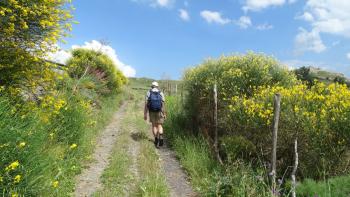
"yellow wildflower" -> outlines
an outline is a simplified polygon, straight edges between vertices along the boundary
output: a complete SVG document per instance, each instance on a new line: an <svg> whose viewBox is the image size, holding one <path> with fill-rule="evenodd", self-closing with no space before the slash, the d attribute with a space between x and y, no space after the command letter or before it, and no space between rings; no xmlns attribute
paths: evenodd
<svg viewBox="0 0 350 197"><path fill-rule="evenodd" d="M70 148L71 149L75 149L77 147L77 143L76 145L75 143L71 145Z"/></svg>
<svg viewBox="0 0 350 197"><path fill-rule="evenodd" d="M18 161L18 160L14 162L13 162L8 166L5 168L6 171L13 170L17 168L20 164Z"/></svg>
<svg viewBox="0 0 350 197"><path fill-rule="evenodd" d="M19 145L20 148L22 148L27 144L25 142L21 142Z"/></svg>
<svg viewBox="0 0 350 197"><path fill-rule="evenodd" d="M14 179L14 183L19 183L21 180L21 175L16 175Z"/></svg>
<svg viewBox="0 0 350 197"><path fill-rule="evenodd" d="M54 181L52 184L53 187L56 188L58 187L59 183L58 181Z"/></svg>
<svg viewBox="0 0 350 197"><path fill-rule="evenodd" d="M20 196L16 193L14 193L10 196L13 197L17 197Z"/></svg>

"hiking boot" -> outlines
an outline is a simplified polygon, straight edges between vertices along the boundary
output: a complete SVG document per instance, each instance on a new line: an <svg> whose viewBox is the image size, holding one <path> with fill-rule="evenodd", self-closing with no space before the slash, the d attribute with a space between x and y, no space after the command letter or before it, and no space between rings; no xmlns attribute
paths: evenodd
<svg viewBox="0 0 350 197"><path fill-rule="evenodd" d="M163 136L164 135L160 134L159 139L159 146L163 146L164 144Z"/></svg>
<svg viewBox="0 0 350 197"><path fill-rule="evenodd" d="M165 140L161 139L159 141L159 146L163 146L164 145L164 141Z"/></svg>
<svg viewBox="0 0 350 197"><path fill-rule="evenodd" d="M159 141L157 137L155 137L154 144L157 148L158 147Z"/></svg>

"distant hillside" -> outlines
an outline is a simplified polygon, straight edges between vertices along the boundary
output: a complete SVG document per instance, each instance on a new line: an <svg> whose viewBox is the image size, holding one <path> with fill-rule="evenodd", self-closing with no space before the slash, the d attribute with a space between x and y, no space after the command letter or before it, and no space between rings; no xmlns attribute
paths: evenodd
<svg viewBox="0 0 350 197"><path fill-rule="evenodd" d="M350 86L350 79L346 77L345 76L344 74L340 73L332 72L320 69L315 67L310 66L308 67L301 67L297 69L294 70L295 74L296 74L298 79L309 82L310 85L312 85L314 80L317 80L328 84L329 83L336 82L344 84L348 84L346 85Z"/></svg>
<svg viewBox="0 0 350 197"><path fill-rule="evenodd" d="M159 82L160 88L165 94L172 95L178 92L179 91L181 91L181 84L180 86L181 81L175 80L166 80L164 79L160 80L156 80L149 78L129 78L129 82L131 87L134 89L138 89L149 90L152 82L155 81Z"/></svg>

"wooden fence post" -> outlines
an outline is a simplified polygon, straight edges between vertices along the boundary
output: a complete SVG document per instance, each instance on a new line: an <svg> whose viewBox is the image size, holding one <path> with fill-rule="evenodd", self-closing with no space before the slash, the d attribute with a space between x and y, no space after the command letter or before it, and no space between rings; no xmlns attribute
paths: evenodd
<svg viewBox="0 0 350 197"><path fill-rule="evenodd" d="M219 154L218 143L218 113L218 109L217 88L217 84L215 84L214 87L214 124L215 128L214 133L214 149L216 156L216 157L220 164L224 164L223 163Z"/></svg>
<svg viewBox="0 0 350 197"><path fill-rule="evenodd" d="M178 91L178 85L176 83L175 88L175 95L177 95Z"/></svg>
<svg viewBox="0 0 350 197"><path fill-rule="evenodd" d="M272 185L272 193L273 195L277 194L276 188L277 190L276 183L276 160L277 144L277 140L278 126L280 114L280 108L281 96L278 92L274 97L274 119L273 124L272 143L273 147L272 151L271 166L271 171L270 173Z"/></svg>
<svg viewBox="0 0 350 197"><path fill-rule="evenodd" d="M292 197L296 197L296 173L298 165L298 154L297 143L297 139L295 139L294 147L295 155L295 159L293 169L291 176L292 182Z"/></svg>

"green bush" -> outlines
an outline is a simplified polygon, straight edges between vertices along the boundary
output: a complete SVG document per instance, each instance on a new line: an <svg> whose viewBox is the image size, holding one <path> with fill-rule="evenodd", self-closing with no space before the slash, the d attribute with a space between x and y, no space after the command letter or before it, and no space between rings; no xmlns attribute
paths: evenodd
<svg viewBox="0 0 350 197"><path fill-rule="evenodd" d="M93 51L95 50L81 49L74 49L72 52L72 58L67 61L68 68L68 72L70 76L76 79L80 79L86 75L88 75L94 79L92 80L99 82L97 86L91 85L89 86L97 91L100 91L100 86L105 84L110 91L119 90L123 84L127 82L126 78L109 57L101 52Z"/></svg>
<svg viewBox="0 0 350 197"><path fill-rule="evenodd" d="M222 139L220 144L222 152L226 154L226 158L230 163L230 161L234 161L238 159L249 159L256 158L257 152L255 145L253 143L242 136L227 136Z"/></svg>

